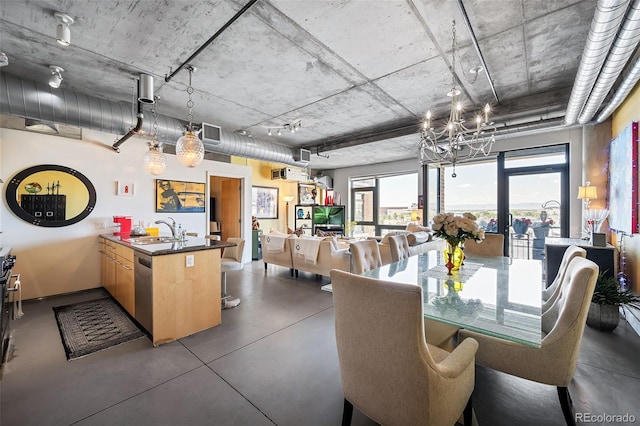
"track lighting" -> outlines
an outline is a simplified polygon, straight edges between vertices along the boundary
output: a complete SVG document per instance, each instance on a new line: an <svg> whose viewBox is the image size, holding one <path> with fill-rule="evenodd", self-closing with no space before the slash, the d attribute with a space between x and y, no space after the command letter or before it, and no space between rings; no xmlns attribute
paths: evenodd
<svg viewBox="0 0 640 426"><path fill-rule="evenodd" d="M54 65L50 65L49 68L52 74L49 80L49 85L53 88L59 88L60 85L63 80L61 73L64 72L64 69L58 66Z"/></svg>
<svg viewBox="0 0 640 426"><path fill-rule="evenodd" d="M58 43L64 46L70 46L70 31L69 26L74 23L73 18L68 15L64 13L59 12L55 12L54 15L57 18L58 22L56 30L56 39Z"/></svg>
<svg viewBox="0 0 640 426"><path fill-rule="evenodd" d="M284 124L283 126L279 127L272 127L267 129L267 135L270 136L272 135L272 131L275 130L277 135L280 136L282 135L282 131L289 131L290 133L294 133L300 130L301 128L301 118L290 123Z"/></svg>

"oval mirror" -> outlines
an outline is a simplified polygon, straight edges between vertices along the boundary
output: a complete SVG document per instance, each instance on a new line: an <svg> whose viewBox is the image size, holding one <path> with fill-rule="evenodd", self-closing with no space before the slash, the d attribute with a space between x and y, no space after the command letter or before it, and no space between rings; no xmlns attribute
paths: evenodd
<svg viewBox="0 0 640 426"><path fill-rule="evenodd" d="M6 198L9 208L19 217L25 221L34 225L48 227L58 227L71 225L80 221L87 217L95 207L96 199L96 192L94 186L83 174L71 168L57 165L39 165L25 169L13 177L6 185Z"/></svg>

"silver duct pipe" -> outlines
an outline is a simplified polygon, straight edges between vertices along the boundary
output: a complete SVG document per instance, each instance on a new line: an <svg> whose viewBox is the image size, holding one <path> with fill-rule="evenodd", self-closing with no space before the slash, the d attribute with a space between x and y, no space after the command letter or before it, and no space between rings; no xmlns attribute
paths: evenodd
<svg viewBox="0 0 640 426"><path fill-rule="evenodd" d="M579 124L585 124L591 120L618 78L640 41L640 0L635 0L626 16L625 20L600 74L585 106L578 120Z"/></svg>
<svg viewBox="0 0 640 426"><path fill-rule="evenodd" d="M131 129L136 127L132 121L129 104L110 102L65 89L52 89L49 85L26 81L5 73L0 73L0 112L7 114L32 119L43 120L125 136ZM203 141L207 151L259 160L270 161L300 167L307 167L306 163L295 161L293 148L227 132L221 130L221 143L213 144ZM158 115L158 141L173 146L183 134L186 122L164 115ZM145 120L137 132L138 135L149 135L152 130L151 120Z"/></svg>
<svg viewBox="0 0 640 426"><path fill-rule="evenodd" d="M613 43L629 3L629 0L599 0L597 4L596 9L580 63L567 107L565 118L565 124L570 125L575 123L598 76L609 51Z"/></svg>
<svg viewBox="0 0 640 426"><path fill-rule="evenodd" d="M640 79L640 58L638 58L631 70L624 80L607 106L605 107L597 118L596 122L601 123L606 120L625 99L629 93Z"/></svg>

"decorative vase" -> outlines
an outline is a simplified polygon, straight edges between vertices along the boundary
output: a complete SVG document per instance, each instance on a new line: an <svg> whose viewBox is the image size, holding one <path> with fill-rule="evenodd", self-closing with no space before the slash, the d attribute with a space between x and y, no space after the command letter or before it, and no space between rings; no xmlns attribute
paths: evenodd
<svg viewBox="0 0 640 426"><path fill-rule="evenodd" d="M448 274L452 276L452 272L459 270L463 263L464 259L464 254L460 243L452 244L447 241L447 245L444 251L444 259L446 262L445 264L448 270Z"/></svg>
<svg viewBox="0 0 640 426"><path fill-rule="evenodd" d="M599 304L591 302L586 321L586 324L590 327L600 331L606 331L604 332L612 331L617 327L619 320L620 313L619 312L619 307L616 305Z"/></svg>
<svg viewBox="0 0 640 426"><path fill-rule="evenodd" d="M533 231L536 239L544 239L548 236L550 229L547 225L543 227L533 228Z"/></svg>

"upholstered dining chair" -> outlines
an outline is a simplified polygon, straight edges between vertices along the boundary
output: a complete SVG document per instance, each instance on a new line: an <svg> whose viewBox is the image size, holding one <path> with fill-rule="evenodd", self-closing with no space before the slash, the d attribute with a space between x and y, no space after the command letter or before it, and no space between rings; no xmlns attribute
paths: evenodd
<svg viewBox="0 0 640 426"><path fill-rule="evenodd" d="M471 396L473 391L475 370L474 355L477 349L477 343L471 339L466 340L450 353L426 343L424 335L422 287L414 285L389 282L361 276L337 270L331 270L335 315L335 331L341 377L344 395L343 425L350 425L353 406L376 422L385 425L453 425L464 412L464 425L470 425L472 418Z"/></svg>
<svg viewBox="0 0 640 426"><path fill-rule="evenodd" d="M573 258L578 257L586 258L586 250L575 245L571 245L565 250L556 276L551 284L546 289L542 290L542 313L549 309L561 291L561 283L564 282L563 278L570 263Z"/></svg>
<svg viewBox="0 0 640 426"><path fill-rule="evenodd" d="M468 255L489 256L504 256L504 234L491 234L487 233L484 240L480 242L470 241L466 241L464 247L464 253Z"/></svg>
<svg viewBox="0 0 640 426"><path fill-rule="evenodd" d="M599 270L595 263L585 258L575 257L570 263L564 276L562 285L563 289L550 309L542 314L542 328L543 336L540 349L462 329L459 333L459 340L463 343L465 338L474 338L480 343L476 358L477 363L512 375L540 383L556 386L560 403L567 425L575 426L568 386L574 375L577 363L579 350L589 308Z"/></svg>
<svg viewBox="0 0 640 426"><path fill-rule="evenodd" d="M236 246L224 248L221 260L222 286L221 293L222 309L227 309L235 307L240 304L240 299L232 296L227 293L227 273L229 272L243 269L244 265L242 257L244 248L245 240L240 238L228 238L227 242L236 244Z"/></svg>
<svg viewBox="0 0 640 426"><path fill-rule="evenodd" d="M375 268L382 266L382 262L377 240L372 239L370 240L366 240L354 242L350 244L350 248L352 259L351 272L357 274L361 274Z"/></svg>
<svg viewBox="0 0 640 426"><path fill-rule="evenodd" d="M407 259L410 255L410 251L407 236L403 234L395 235L389 238L389 243L391 258L391 262L396 262L400 260Z"/></svg>

